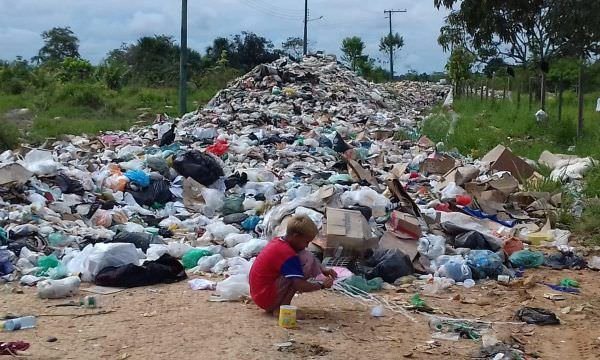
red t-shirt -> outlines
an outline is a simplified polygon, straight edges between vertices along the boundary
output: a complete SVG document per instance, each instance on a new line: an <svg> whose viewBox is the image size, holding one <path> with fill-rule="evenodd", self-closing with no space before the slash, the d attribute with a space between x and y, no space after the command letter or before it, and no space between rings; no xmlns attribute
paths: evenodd
<svg viewBox="0 0 600 360"><path fill-rule="evenodd" d="M295 250L285 241L280 238L274 238L269 243L259 254L252 265L249 275L250 294L254 302L260 307L264 309L268 309L272 307L278 296L277 280L282 276L286 278L303 278L304 276L300 260Z"/></svg>

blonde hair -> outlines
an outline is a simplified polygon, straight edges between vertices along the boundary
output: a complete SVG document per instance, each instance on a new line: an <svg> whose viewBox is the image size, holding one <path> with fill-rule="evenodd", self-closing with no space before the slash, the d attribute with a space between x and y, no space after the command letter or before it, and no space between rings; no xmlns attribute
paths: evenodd
<svg viewBox="0 0 600 360"><path fill-rule="evenodd" d="M313 239L318 233L318 229L314 222L306 215L297 215L290 218L287 224L286 235L293 235L295 234L309 236Z"/></svg>

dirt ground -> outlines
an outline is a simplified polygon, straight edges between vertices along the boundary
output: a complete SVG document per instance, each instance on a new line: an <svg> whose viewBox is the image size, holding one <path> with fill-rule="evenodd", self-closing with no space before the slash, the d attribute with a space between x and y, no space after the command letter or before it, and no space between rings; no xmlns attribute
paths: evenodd
<svg viewBox="0 0 600 360"><path fill-rule="evenodd" d="M233 302L208 302L212 291L192 291L186 281L175 284L129 289L116 294L101 296L103 309L52 306L69 300L39 300L34 289L8 284L1 295L0 314L33 314L38 316L38 328L2 334L2 341L24 340L31 343L31 347L25 354L27 359L321 359L472 359L481 345L481 341L462 339L458 341L432 340L427 316L411 312L417 322L413 322L402 315L389 312L382 318L371 318L369 307L339 294L329 291L301 295L293 301L306 313L306 319L299 321L298 329L286 330L278 327L276 319L266 315L251 303ZM522 306L542 307L555 312L561 320L561 326L493 325L492 332L505 343L521 347L530 358L553 359L600 359L600 329L598 325L600 310L600 291L597 280L598 273L589 271L554 271L545 269L527 271L526 275L536 275L536 280L555 283L566 277L577 279L581 283L582 295L563 294L566 300L555 301L545 298L544 294L556 292L540 284L527 288L520 286L507 287L492 281L482 281L469 290L455 285L450 290L434 296L422 296L428 305L444 316L460 318L477 318L492 321L516 321L513 314ZM387 299L406 302L418 291L419 285L414 284L404 288L382 292ZM290 341L292 346L280 347L276 345ZM50 337L58 338L56 342L47 342Z"/></svg>

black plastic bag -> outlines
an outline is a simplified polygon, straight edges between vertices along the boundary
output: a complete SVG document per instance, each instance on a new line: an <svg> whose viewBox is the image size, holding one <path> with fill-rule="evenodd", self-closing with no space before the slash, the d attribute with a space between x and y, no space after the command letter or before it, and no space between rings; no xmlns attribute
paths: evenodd
<svg viewBox="0 0 600 360"><path fill-rule="evenodd" d="M220 177L224 176L223 170L217 160L213 156L194 150L176 156L173 162L173 168L181 175L185 177L190 177L199 183L205 186L209 186L219 179Z"/></svg>
<svg viewBox="0 0 600 360"><path fill-rule="evenodd" d="M544 261L544 265L552 268L560 270L569 268L578 270L586 268L587 264L586 260L576 255L571 252L565 253L558 253L546 256Z"/></svg>
<svg viewBox="0 0 600 360"><path fill-rule="evenodd" d="M84 195L84 189L82 183L77 180L70 178L64 174L58 174L55 179L57 185L60 189L62 193L69 194Z"/></svg>
<svg viewBox="0 0 600 360"><path fill-rule="evenodd" d="M319 144L320 147L329 148L333 148L333 144L331 140L328 138L324 136L320 136L318 140Z"/></svg>
<svg viewBox="0 0 600 360"><path fill-rule="evenodd" d="M141 205L152 206L154 203L165 204L172 200L172 194L170 191L170 183L165 180L152 180L149 186L143 190L130 192L138 204Z"/></svg>
<svg viewBox="0 0 600 360"><path fill-rule="evenodd" d="M465 248L481 250L490 250L494 251L497 250L492 247L484 235L476 231L469 231L455 237L454 243L454 247L459 248Z"/></svg>
<svg viewBox="0 0 600 360"><path fill-rule="evenodd" d="M556 325L560 324L560 321L553 312L542 308L523 307L517 311L517 316L520 320L525 322L529 324L544 325Z"/></svg>
<svg viewBox="0 0 600 360"><path fill-rule="evenodd" d="M243 172L244 173L236 173L230 176L225 179L225 185L227 190L228 190L235 187L235 186L239 186L241 187L245 185L248 181L247 173Z"/></svg>
<svg viewBox="0 0 600 360"><path fill-rule="evenodd" d="M343 140L343 139L340 134L336 132L335 139L334 137L333 144L333 148L336 152L341 153L342 153L350 149L352 148Z"/></svg>
<svg viewBox="0 0 600 360"><path fill-rule="evenodd" d="M414 273L414 269L410 258L399 249L383 249L374 251L372 255L367 258L365 263L368 266L373 268L364 275L369 280L380 276L385 282L392 283L400 277L410 275Z"/></svg>
<svg viewBox="0 0 600 360"><path fill-rule="evenodd" d="M95 283L100 286L119 287L123 287L127 288L152 285L162 283L172 283L184 280L187 276L183 265L175 258L168 254L164 254L158 259L154 261L147 261L141 266L130 264L115 267L113 266L102 269L97 275L95 279Z"/></svg>
<svg viewBox="0 0 600 360"><path fill-rule="evenodd" d="M150 244L155 243L161 243L163 242L154 240L154 235L149 233L145 233L129 232L121 231L113 237L112 242L117 243L129 243L133 244L145 252L149 248Z"/></svg>

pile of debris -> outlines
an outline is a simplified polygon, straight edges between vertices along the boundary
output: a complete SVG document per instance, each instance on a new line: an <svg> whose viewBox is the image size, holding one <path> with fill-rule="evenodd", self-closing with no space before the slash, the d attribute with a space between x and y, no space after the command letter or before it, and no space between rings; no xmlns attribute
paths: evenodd
<svg viewBox="0 0 600 360"><path fill-rule="evenodd" d="M259 66L218 93L207 106L178 120L159 117L153 126L89 138L76 136L52 144L51 150L35 149L0 154L0 243L0 274L4 280L37 286L41 297L60 296L48 290L54 280L73 275L100 285L128 287L184 280L188 271L239 274L217 285L217 294L231 300L247 294L246 275L252 260L273 236L283 235L287 219L294 214L307 214L321 230L311 248L329 265L343 264L368 279L379 278L391 283L415 272L436 274L431 287L443 279L459 282L499 276L516 276L510 268L540 262L538 254L523 253L524 243L539 244L542 239L568 252L568 232L551 229L553 211L561 205L560 195L522 191L524 184L540 177L532 165L500 146L475 163L456 154L440 153L428 138L418 138L415 128L429 106L444 99L450 90L446 86L405 82L393 84L393 92L367 82L330 59L310 57L298 64L285 59ZM415 134L415 140L398 141L393 138L398 130ZM567 179L586 166L566 169ZM570 164L546 156L557 167Z"/></svg>

